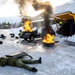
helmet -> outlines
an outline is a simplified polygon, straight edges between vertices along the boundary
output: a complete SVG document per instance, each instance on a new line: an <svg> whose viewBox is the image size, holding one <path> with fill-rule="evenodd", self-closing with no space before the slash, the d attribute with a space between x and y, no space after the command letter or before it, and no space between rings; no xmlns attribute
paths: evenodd
<svg viewBox="0 0 75 75"><path fill-rule="evenodd" d="M62 21L60 21L59 23L61 26L62 22Z"/></svg>

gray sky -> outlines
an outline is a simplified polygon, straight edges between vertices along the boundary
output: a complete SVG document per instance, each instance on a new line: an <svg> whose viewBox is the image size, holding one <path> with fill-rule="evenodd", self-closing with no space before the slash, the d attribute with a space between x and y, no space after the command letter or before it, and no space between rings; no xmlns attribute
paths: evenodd
<svg viewBox="0 0 75 75"><path fill-rule="evenodd" d="M14 0L0 0L0 17L7 17L7 16L19 16L20 14L19 14L18 5L14 2ZM52 3L53 7L55 7L61 5L67 2L72 0L48 0L49 1ZM42 0L42 1L45 1L45 0ZM47 1L47 0L46 0Z"/></svg>

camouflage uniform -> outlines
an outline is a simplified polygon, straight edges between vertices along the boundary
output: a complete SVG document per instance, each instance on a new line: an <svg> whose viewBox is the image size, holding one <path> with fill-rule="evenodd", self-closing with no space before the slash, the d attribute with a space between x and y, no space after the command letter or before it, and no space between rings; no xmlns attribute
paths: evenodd
<svg viewBox="0 0 75 75"><path fill-rule="evenodd" d="M0 66L4 66L9 65L10 66L14 66L26 69L30 71L37 72L37 69L34 67L27 66L26 64L36 64L41 63L41 58L40 56L39 60L25 60L16 58L10 57L5 57L7 58L1 57L0 60Z"/></svg>

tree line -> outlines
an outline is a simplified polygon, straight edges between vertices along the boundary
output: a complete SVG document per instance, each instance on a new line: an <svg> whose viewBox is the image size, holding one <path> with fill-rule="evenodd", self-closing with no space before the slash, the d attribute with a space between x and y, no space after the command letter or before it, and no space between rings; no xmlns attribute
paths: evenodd
<svg viewBox="0 0 75 75"><path fill-rule="evenodd" d="M2 23L0 23L0 29L5 29L16 28L21 26L20 23L16 24L18 23L11 24L13 23L7 22L8 23L4 22Z"/></svg>

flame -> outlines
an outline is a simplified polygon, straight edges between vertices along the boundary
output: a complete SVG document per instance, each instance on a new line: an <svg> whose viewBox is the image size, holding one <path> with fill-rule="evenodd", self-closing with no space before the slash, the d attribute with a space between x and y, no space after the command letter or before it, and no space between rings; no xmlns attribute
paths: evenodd
<svg viewBox="0 0 75 75"><path fill-rule="evenodd" d="M49 0L37 0L37 2L45 3L46 2L52 2Z"/></svg>
<svg viewBox="0 0 75 75"><path fill-rule="evenodd" d="M30 21L26 20L28 21L24 22L24 26L23 27L25 32L32 32L32 28L29 26L31 25Z"/></svg>
<svg viewBox="0 0 75 75"><path fill-rule="evenodd" d="M46 34L45 38L41 41L44 43L54 43L54 35Z"/></svg>

